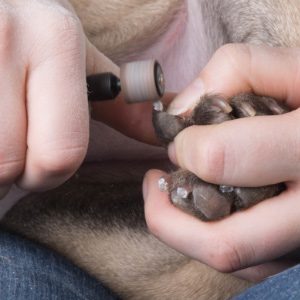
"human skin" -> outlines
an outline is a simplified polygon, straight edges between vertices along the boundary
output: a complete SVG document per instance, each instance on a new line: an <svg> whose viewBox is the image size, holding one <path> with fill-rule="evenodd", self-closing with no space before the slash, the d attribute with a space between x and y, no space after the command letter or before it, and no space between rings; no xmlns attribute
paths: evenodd
<svg viewBox="0 0 300 300"><path fill-rule="evenodd" d="M145 176L144 187L145 210L147 223L151 232L170 246L183 253L209 265L222 272L232 272L247 269L237 274L252 280L259 280L270 274L290 266L283 261L271 262L300 246L299 212L300 180L299 148L300 138L299 124L300 118L298 107L300 106L299 88L300 49L271 48L262 46L236 45L224 45L215 54L194 82L176 98L169 108L169 112L176 114L190 111L203 93L215 92L230 96L243 92L253 92L259 95L268 95L285 102L295 110L285 115L247 118L227 122L219 125L193 126L182 131L169 147L169 155L171 160L182 168L190 170L204 180L212 183L239 186L258 186L282 182L287 182L287 190L280 195L262 202L248 210L236 213L221 221L206 223L184 213L170 204L167 194L159 191L157 181L164 173L156 170L149 171ZM247 267L260 265L254 269Z"/></svg>
<svg viewBox="0 0 300 300"><path fill-rule="evenodd" d="M56 187L69 178L77 169L85 157L89 138L89 112L87 99L86 76L93 73L99 73L108 71L118 74L120 69L97 50L86 38L79 20L68 1L62 0L26 1L0 0L0 12L1 16L0 29L0 54L1 78L0 82L1 100L1 115L0 138L2 142L0 146L0 199L7 191L9 186L15 182L22 188L31 191L41 191ZM142 110L150 116L151 108L145 109L141 106L137 109L133 106L126 109L126 116L130 116ZM123 131L139 139L139 134L134 132L134 129L124 127ZM120 113L124 112L125 107L121 105L118 109ZM154 134L150 131L148 139L153 139ZM142 139L147 140L147 134Z"/></svg>
<svg viewBox="0 0 300 300"><path fill-rule="evenodd" d="M88 109L86 93L85 78L88 74L107 71L119 72L118 68L100 53L86 40L79 21L66 0L50 1L0 1L1 13L1 41L0 62L3 75L1 82L1 122L0 137L5 143L0 144L0 187L5 190L5 186L17 181L18 185L28 190L45 190L61 184L75 172L85 156L88 140ZM192 128L186 130L177 137L170 155L173 160L183 167L189 168L204 179L217 183L243 184L248 185L267 184L278 180L290 182L288 191L272 201L267 201L243 214L243 217L270 202L273 206L279 198L285 197L291 200L293 193L297 196L297 154L298 148L296 127L297 111L284 116L265 119L238 120L224 125L207 127L203 130ZM275 53L277 64L270 57L270 51L258 51L263 54L259 61L266 67L260 67L247 52L231 48L227 46L218 51L213 60L201 74L202 84L193 83L196 88L196 99L202 92L217 91L229 95L242 91L253 91L259 94L266 94L281 99L287 99L289 105L294 108L298 107L296 98L298 73L297 50L282 50ZM266 234L268 229L273 235L273 247L265 247L267 251L258 251L262 246L248 259L244 253L248 249L239 250L241 246L226 240L226 234L215 242L222 244L227 243L228 247L220 247L219 259L202 258L197 249L194 250L199 258L221 270L234 270L272 259L299 245L294 239L299 226L294 226L293 218L284 219L282 227L276 214L276 224L269 225L265 224L247 236L251 245L256 246L251 236ZM185 147L181 150L184 139L195 138L195 135L201 139L201 147L196 151L197 145L190 150ZM228 167L222 177L222 158L224 154L222 148L226 143L238 147L224 150L234 155L226 156ZM259 136L253 135L251 145L247 144L245 130L248 135L257 128L258 124L272 129L263 131L259 126ZM270 71L272 66L272 77L277 76L277 80L262 80L266 74L256 74L258 68ZM280 248L274 245L283 241L286 235L279 236L278 228L285 233L287 226L290 233L288 242ZM270 130L273 135L267 151L259 152L261 143L257 140L269 141ZM231 264L228 258L236 248L236 253L242 252L242 258ZM150 228L159 228L159 215L153 222L153 217L147 217ZM201 155L206 157L205 151L213 152L208 163L204 164ZM139 138L139 134L134 132L134 126L128 129L129 135ZM153 138L152 132L144 130L142 140L149 134L149 139ZM241 157L239 151L243 151L243 159L234 163L234 157ZM236 228L243 239L245 238L242 226ZM223 221L234 221L241 213ZM128 120L132 111L137 115L135 109L128 108ZM297 210L290 206L291 217ZM203 163L194 170L194 162ZM292 128L293 134L289 134L285 127ZM118 112L122 113L123 107L118 105ZM245 69L240 71L241 61ZM147 216L151 215L146 205ZM238 126L239 136L234 130ZM181 96L189 94L188 89ZM187 157L194 159L192 164ZM245 63L248 59L253 65ZM287 154L289 159L282 160ZM160 233L157 229L157 234L163 239ZM178 98L171 107L178 103ZM147 107L146 114L150 113Z"/></svg>

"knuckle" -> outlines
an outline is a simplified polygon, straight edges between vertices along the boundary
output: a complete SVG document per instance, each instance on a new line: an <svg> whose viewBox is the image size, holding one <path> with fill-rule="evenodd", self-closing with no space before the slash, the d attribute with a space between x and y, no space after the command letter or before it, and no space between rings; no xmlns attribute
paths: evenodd
<svg viewBox="0 0 300 300"><path fill-rule="evenodd" d="M40 151L40 155L35 152L34 158L35 156L35 163L34 161L35 166L43 172L50 176L60 175L67 175L75 172L83 160L85 156L87 148L86 146L79 146L74 148L62 149L48 149L44 152Z"/></svg>
<svg viewBox="0 0 300 300"><path fill-rule="evenodd" d="M206 143L201 145L202 151L204 157L196 163L198 170L202 170L200 175L203 180L214 183L219 183L223 180L225 172L226 148L224 144L216 139L210 138Z"/></svg>
<svg viewBox="0 0 300 300"><path fill-rule="evenodd" d="M47 47L47 51L50 51L51 49L59 54L69 50L74 52L74 49L78 49L82 42L83 32L81 24L77 16L65 9L61 8L62 9L43 10L42 12L38 12L39 20L38 24L42 22L43 25L37 34L35 28L33 28L35 36L38 36L38 41L45 47Z"/></svg>
<svg viewBox="0 0 300 300"><path fill-rule="evenodd" d="M15 25L14 16L9 11L5 9L1 9L0 12L0 41L1 41L0 46L0 50L3 54L3 52L9 50L11 45L14 29Z"/></svg>
<svg viewBox="0 0 300 300"><path fill-rule="evenodd" d="M238 58L240 54L249 53L250 49L248 45L246 44L233 43L223 44L220 48L217 49L216 54L217 55L219 55L224 58L224 56L226 57L230 57L234 60L237 56Z"/></svg>
<svg viewBox="0 0 300 300"><path fill-rule="evenodd" d="M297 180L300 178L300 129L298 126L300 119L300 108L292 111L288 113L281 115L282 132L287 132L286 128L293 128L292 134L286 134L284 142L280 144L278 150L281 154L288 158L288 162L290 166L289 172L285 175L286 177L282 180L287 182ZM280 133L277 134L280 135Z"/></svg>
<svg viewBox="0 0 300 300"><path fill-rule="evenodd" d="M0 160L0 179L1 185L4 184L8 184L12 182L20 175L23 170L24 166L24 159L21 159L14 157L11 158L9 157L4 158L6 159ZM4 157L4 154L0 156Z"/></svg>
<svg viewBox="0 0 300 300"><path fill-rule="evenodd" d="M45 29L48 36L49 37L54 41L63 39L65 41L63 42L68 41L73 39L67 37L72 37L78 35L78 32L80 32L81 26L79 19L76 16L69 12L53 12L51 13L47 13L46 17L45 18Z"/></svg>
<svg viewBox="0 0 300 300"><path fill-rule="evenodd" d="M218 48L216 53L224 54L227 55L227 53L232 53L232 51L236 51L237 45L239 44L232 43L228 43L223 45L219 48Z"/></svg>
<svg viewBox="0 0 300 300"><path fill-rule="evenodd" d="M202 145L201 141L198 137L198 126L190 126L182 131L175 137L176 153L176 158L180 166L194 172L198 173L197 171L202 169L199 168L200 164L199 153L201 153ZM190 146L193 145L193 147Z"/></svg>
<svg viewBox="0 0 300 300"><path fill-rule="evenodd" d="M242 263L240 255L238 250L234 245L233 243L229 242L223 238L220 238L217 242L211 243L214 245L211 249L210 258L208 264L215 269L223 273L227 273L235 271L241 268L242 267Z"/></svg>
<svg viewBox="0 0 300 300"><path fill-rule="evenodd" d="M57 17L56 16L56 21L54 27L54 28L65 34L76 33L80 27L80 24L78 20L75 15L69 14L62 14Z"/></svg>
<svg viewBox="0 0 300 300"><path fill-rule="evenodd" d="M202 179L212 183L219 183L223 180L225 169L226 150L227 150L226 146L223 141L222 137L219 137L218 134L211 130L209 136L206 131L205 138L197 126L192 126L182 132L175 138L176 144L176 157L180 166L185 169L187 169L195 174Z"/></svg>
<svg viewBox="0 0 300 300"><path fill-rule="evenodd" d="M217 61L221 64L225 64L226 65L230 67L228 68L235 70L236 72L240 72L241 66L249 72L251 71L252 59L252 47L246 44L230 43L232 44L226 44L220 47L216 52L214 56Z"/></svg>
<svg viewBox="0 0 300 300"><path fill-rule="evenodd" d="M35 55L35 59L33 64L33 68L37 68L41 64L53 60L57 62L59 61L69 67L82 60L84 53L84 36L81 24L77 17L70 12L50 12L46 11L41 17L43 17L43 28L38 33L34 33L37 38L36 43L37 47L30 49Z"/></svg>
<svg viewBox="0 0 300 300"><path fill-rule="evenodd" d="M287 142L282 145L283 151L282 149L282 153L288 153L288 156L291 162L293 163L294 169L296 173L290 172L289 173L290 177L287 177L286 180L294 180L294 178L300 178L300 130L297 125L299 123L300 115L300 110L298 107L298 109L289 113L284 115L284 119L287 119L288 125L290 128L294 128L293 134L288 136L289 137Z"/></svg>

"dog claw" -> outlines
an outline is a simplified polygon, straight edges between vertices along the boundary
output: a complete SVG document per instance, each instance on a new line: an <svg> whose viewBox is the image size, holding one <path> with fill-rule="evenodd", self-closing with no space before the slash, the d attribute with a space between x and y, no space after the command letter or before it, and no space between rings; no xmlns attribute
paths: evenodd
<svg viewBox="0 0 300 300"><path fill-rule="evenodd" d="M288 111L285 109L277 103L274 99L270 98L266 98L265 101L269 108L274 114L279 115L284 113Z"/></svg>
<svg viewBox="0 0 300 300"><path fill-rule="evenodd" d="M153 107L154 111L160 112L164 111L164 107L163 103L159 100L154 102L153 103Z"/></svg>
<svg viewBox="0 0 300 300"><path fill-rule="evenodd" d="M222 111L227 114L231 113L233 109L232 108L228 102L227 101L220 98L213 98L211 101L211 105L217 107L221 109L221 111Z"/></svg>
<svg viewBox="0 0 300 300"><path fill-rule="evenodd" d="M208 183L200 179L196 175L185 170L178 170L165 177L160 178L158 185L160 190L164 192L168 192L171 202L177 207L196 217L206 221L218 220L227 216L236 211L247 208L265 199L278 195L284 188L284 184L252 188L246 187L236 187L228 185L217 185ZM164 105L159 101L154 103L153 121L157 137L166 145L172 141L180 131L187 127L194 125L203 125L218 124L238 118L268 115L281 114L289 111L283 103L279 103L275 100L271 98L258 96L251 94L240 94L227 100L221 96L217 95L206 95L201 98L198 104L194 109L192 115L179 116L169 115L164 109Z"/></svg>
<svg viewBox="0 0 300 300"><path fill-rule="evenodd" d="M256 111L251 105L251 104L244 102L245 103L241 103L240 108L240 109L245 117L253 117L255 116L257 112Z"/></svg>
<svg viewBox="0 0 300 300"><path fill-rule="evenodd" d="M185 189L180 187L172 191L170 195L172 203L176 206L189 211L190 209L190 205L191 205L188 200L189 192Z"/></svg>
<svg viewBox="0 0 300 300"><path fill-rule="evenodd" d="M182 187L178 187L176 190L177 196L183 199L187 199L189 194L188 190Z"/></svg>
<svg viewBox="0 0 300 300"><path fill-rule="evenodd" d="M158 186L160 191L163 192L167 192L169 188L169 184L167 180L163 177L161 177L158 181Z"/></svg>
<svg viewBox="0 0 300 300"><path fill-rule="evenodd" d="M234 187L231 186L221 185L219 187L220 192L224 194L226 193L230 193L234 192Z"/></svg>
<svg viewBox="0 0 300 300"><path fill-rule="evenodd" d="M172 202L178 204L178 203L182 203L183 201L187 201L191 192L190 190L184 187L178 187L172 191L171 194Z"/></svg>

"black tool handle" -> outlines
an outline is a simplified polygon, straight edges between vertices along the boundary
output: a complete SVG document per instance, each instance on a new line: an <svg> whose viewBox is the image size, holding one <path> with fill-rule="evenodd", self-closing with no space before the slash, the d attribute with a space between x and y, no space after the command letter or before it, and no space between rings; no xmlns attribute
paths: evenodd
<svg viewBox="0 0 300 300"><path fill-rule="evenodd" d="M118 77L111 73L100 73L102 74L98 74L92 75L87 77L88 93L88 100L91 101L100 101L111 100L117 97L121 90L120 81Z"/></svg>

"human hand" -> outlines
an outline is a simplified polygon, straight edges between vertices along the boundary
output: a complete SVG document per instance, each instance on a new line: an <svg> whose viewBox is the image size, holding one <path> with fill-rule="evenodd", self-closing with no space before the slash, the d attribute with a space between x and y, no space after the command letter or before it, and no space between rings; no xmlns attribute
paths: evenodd
<svg viewBox="0 0 300 300"><path fill-rule="evenodd" d="M1 117L0 135L1 139L0 152L0 197L3 196L9 185L16 181L20 187L32 191L52 188L62 183L72 175L81 163L85 155L88 143L89 119L86 83L86 74L108 71L118 72L118 68L111 63L88 42L83 32L80 22L68 2L64 0L24 1L14 1L0 0L0 37L1 101L0 105Z"/></svg>
<svg viewBox="0 0 300 300"><path fill-rule="evenodd" d="M179 133L174 142L169 148L169 154L172 161L181 167L190 170L204 180L212 183L239 186L259 186L283 182L287 182L287 190L277 197L265 201L245 211L236 213L229 217L217 222L205 223L186 214L171 205L167 195L158 190L157 182L162 173L158 171L151 171L145 176L144 187L145 209L147 223L151 231L159 238L174 248L223 272L231 272L266 263L265 265L239 272L239 275L256 280L278 271L291 264L280 261L272 264L268 263L300 246L300 225L298 209L300 210L298 198L300 194L299 153L300 132L297 128L300 118L299 109L287 114L276 116L246 118L215 125L190 127ZM199 76L171 105L169 111L175 114L191 110L203 93L217 92L229 97L242 92L253 92L259 95L267 95L286 102L292 109L300 106L299 85L300 49L280 49L242 45L227 45L218 50Z"/></svg>

